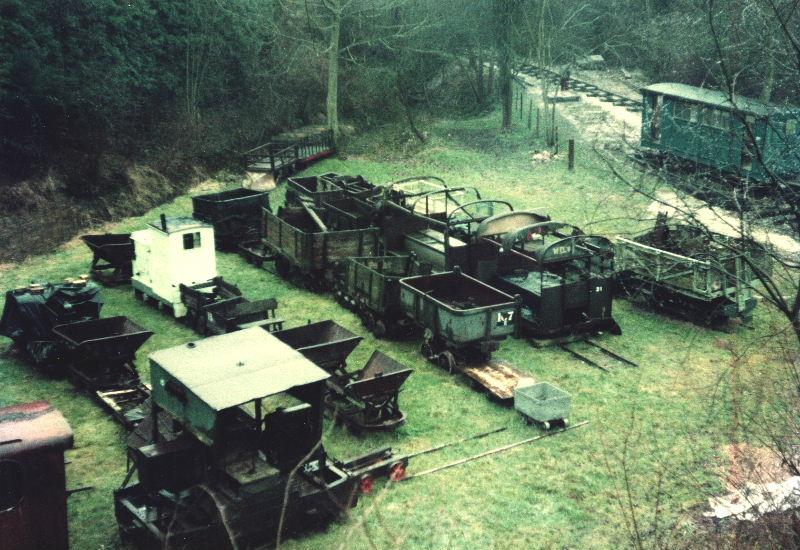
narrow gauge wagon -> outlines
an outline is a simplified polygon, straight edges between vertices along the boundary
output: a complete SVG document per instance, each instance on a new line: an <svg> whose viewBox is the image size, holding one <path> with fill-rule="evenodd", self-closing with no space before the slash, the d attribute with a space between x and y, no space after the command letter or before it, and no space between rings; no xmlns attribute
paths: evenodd
<svg viewBox="0 0 800 550"><path fill-rule="evenodd" d="M453 210L461 207L466 204L482 200L480 193L475 187L444 187L442 188L435 188L428 191L416 193L397 193L396 189L390 193L390 200L396 204L415 214L442 222L446 221L448 216Z"/></svg>
<svg viewBox="0 0 800 550"><path fill-rule="evenodd" d="M141 429L129 442L128 453L132 466L121 488L114 493L115 509L122 541L146 547L223 549L261 547L273 543L281 527L284 535L337 519L358 503L358 480L328 456L322 443L323 400L328 373L264 330L255 327L155 352L150 358L153 393L149 432ZM160 422L162 410L172 422ZM138 481L130 483L134 473L138 471Z"/></svg>
<svg viewBox="0 0 800 550"><path fill-rule="evenodd" d="M516 387L514 394L514 407L525 419L529 423L534 422L547 429L557 424L568 426L571 409L571 397L567 392L547 382L540 382L531 385Z"/></svg>
<svg viewBox="0 0 800 550"><path fill-rule="evenodd" d="M449 372L461 371L488 390L497 398L506 400L512 398L514 389L526 376L508 365L489 361L491 354L498 349L501 341L515 332L519 308L519 304L515 298L458 271L454 271L401 279L400 297L402 310L424 330L421 352L428 359Z"/></svg>
<svg viewBox="0 0 800 550"><path fill-rule="evenodd" d="M400 306L400 280L406 277L421 274L414 256L398 256L350 257L338 276L335 294L338 301L358 314L365 326L379 337L406 334L411 325L410 321Z"/></svg>
<svg viewBox="0 0 800 550"><path fill-rule="evenodd" d="M244 241L258 238L261 219L262 208L269 209L269 193L240 188L192 197L193 217L214 226L215 243L218 249L229 250Z"/></svg>
<svg viewBox="0 0 800 550"><path fill-rule="evenodd" d="M667 222L666 218L660 216L655 228L632 240L621 238L616 239L616 267L618 288L630 298L681 317L688 318L703 324L718 324L737 317L748 322L757 303L752 286L754 277L750 262L765 270L769 269L766 253L754 243L750 245L725 236L707 233L695 227Z"/></svg>
<svg viewBox="0 0 800 550"><path fill-rule="evenodd" d="M139 407L150 394L140 381L134 365L135 352L153 334L123 316L99 319L102 302L97 288L83 279L60 285L41 284L8 292L0 326L0 334L7 336L29 355L34 363L53 375L69 375L75 385L93 395L101 405L109 409L116 419L127 427L131 427L141 419Z"/></svg>
<svg viewBox="0 0 800 550"><path fill-rule="evenodd" d="M401 386L413 371L376 350L363 369L355 371L347 371L346 359L362 339L335 322L328 320L273 333L278 339L300 352L308 359L332 375L327 382L328 391L324 401L332 411L336 420L345 422L355 432L366 430L394 430L405 422L406 414L399 409L398 399Z"/></svg>
<svg viewBox="0 0 800 550"><path fill-rule="evenodd" d="M216 277L210 281L190 286L180 285L181 299L187 310L186 323L202 335L217 335L255 326L262 326L270 331L281 330L284 321L276 317L277 302L275 298L253 301L244 298L239 288L220 277Z"/></svg>
<svg viewBox="0 0 800 550"><path fill-rule="evenodd" d="M299 206L304 203L310 203L315 207L322 207L324 202L338 199L346 196L362 198L375 194L382 191L373 184L360 176L350 176L333 173L328 173L320 175L290 178L287 182L286 201L287 206Z"/></svg>
<svg viewBox="0 0 800 550"><path fill-rule="evenodd" d="M425 194L447 188L445 181L441 178L434 176L413 176L415 177L406 178L387 184L387 199L403 207L409 207L411 203L418 197ZM417 204L424 207L424 202Z"/></svg>
<svg viewBox="0 0 800 550"><path fill-rule="evenodd" d="M91 273L94 279L108 285L112 285L128 283L132 275L132 262L134 255L134 245L129 233L121 234L99 234L83 235L81 238L94 254L91 264Z"/></svg>
<svg viewBox="0 0 800 550"><path fill-rule="evenodd" d="M361 257L378 255L380 248L380 230L376 228L336 231L328 231L320 228L318 223L305 208L282 207L277 215L264 210L265 219L263 241L274 252L276 270L284 279L299 278L314 288L326 288L334 283L334 270L337 264L353 256Z"/></svg>
<svg viewBox="0 0 800 550"><path fill-rule="evenodd" d="M522 301L520 327L528 334L540 339L560 339L603 331L621 335L621 330L612 315L614 264L614 247L606 237L586 235L578 228L568 224L541 220L548 219L541 215L536 223L514 227L513 222L526 223L535 213L524 216L515 213L488 220L478 229L479 243L473 251L474 261L484 260L479 270L483 278L501 290L520 296Z"/></svg>
<svg viewBox="0 0 800 550"><path fill-rule="evenodd" d="M642 88L643 104L641 144L644 148L706 166L712 170L733 174L757 181L768 181L771 174L780 178L791 178L800 174L800 139L798 123L800 108L778 106L739 96L732 103L727 93L676 83L660 83Z"/></svg>

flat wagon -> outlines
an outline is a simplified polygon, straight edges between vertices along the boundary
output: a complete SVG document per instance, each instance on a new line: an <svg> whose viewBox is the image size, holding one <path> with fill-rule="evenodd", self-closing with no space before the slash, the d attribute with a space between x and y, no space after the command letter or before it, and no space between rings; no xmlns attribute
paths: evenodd
<svg viewBox="0 0 800 550"><path fill-rule="evenodd" d="M757 303L752 285L755 278L751 263L765 270L769 269L767 253L755 244L751 245L723 235L709 234L695 227L679 224L668 224L665 218L660 217L655 228L633 239L616 238L616 277L618 289L631 299L702 324L719 324L738 317L748 322Z"/></svg>
<svg viewBox="0 0 800 550"><path fill-rule="evenodd" d="M285 278L299 278L314 288L326 288L334 283L334 270L337 264L351 257L373 256L378 254L380 249L380 230L375 228L335 231L321 230L317 222L305 208L284 207L276 214L264 210L265 219L263 241L274 252L276 271Z"/></svg>
<svg viewBox="0 0 800 550"><path fill-rule="evenodd" d="M220 192L201 195L192 197L193 217L214 226L215 243L218 249L231 249L243 241L258 237L260 225L262 208L269 209L269 193L240 188Z"/></svg>

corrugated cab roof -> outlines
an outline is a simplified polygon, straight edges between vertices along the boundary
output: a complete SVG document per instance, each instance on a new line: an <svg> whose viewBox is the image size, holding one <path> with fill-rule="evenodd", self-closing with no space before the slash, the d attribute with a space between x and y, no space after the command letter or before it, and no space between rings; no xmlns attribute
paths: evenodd
<svg viewBox="0 0 800 550"><path fill-rule="evenodd" d="M728 110L736 110L757 115L764 116L777 112L789 110L793 107L783 107L762 102L758 100L742 96L735 96L732 104L727 93L721 91L698 87L680 83L658 83L642 88L642 92L662 94L666 96L674 97L709 105Z"/></svg>
<svg viewBox="0 0 800 550"><path fill-rule="evenodd" d="M0 408L0 459L7 458L26 453L50 449L64 449L71 448L73 444L73 433L68 423L61 413L45 400L31 403Z"/></svg>
<svg viewBox="0 0 800 550"><path fill-rule="evenodd" d="M182 384L209 407L217 411L237 406L253 400L280 393L296 387L328 379L329 374L307 359L301 354L259 327L242 330L155 352L149 358Z"/></svg>

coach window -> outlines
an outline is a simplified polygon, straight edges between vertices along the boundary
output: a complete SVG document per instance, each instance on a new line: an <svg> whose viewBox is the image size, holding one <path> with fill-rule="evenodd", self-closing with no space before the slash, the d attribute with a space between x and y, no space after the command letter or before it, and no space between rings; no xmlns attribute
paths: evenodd
<svg viewBox="0 0 800 550"><path fill-rule="evenodd" d="M689 112L690 108L688 104L682 101L675 101L674 106L674 118L681 120L688 121L690 117Z"/></svg>
<svg viewBox="0 0 800 550"><path fill-rule="evenodd" d="M786 120L785 128L785 132L787 136L794 136L797 132L797 128L798 124L796 119Z"/></svg>

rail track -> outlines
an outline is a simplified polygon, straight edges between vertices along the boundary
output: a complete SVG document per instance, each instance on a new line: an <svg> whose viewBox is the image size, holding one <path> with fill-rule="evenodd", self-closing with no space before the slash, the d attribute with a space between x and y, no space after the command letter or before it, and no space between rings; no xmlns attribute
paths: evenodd
<svg viewBox="0 0 800 550"><path fill-rule="evenodd" d="M604 89L594 84L571 77L565 77L557 72L549 69L538 67L529 64L525 64L520 67L519 71L529 76L543 79L555 84L560 84L564 78L568 83L569 89L584 93L590 97L596 97L601 101L610 103L617 106L622 106L632 112L640 112L643 110L642 105L642 101L630 98ZM531 85L520 79L519 82L526 86Z"/></svg>

